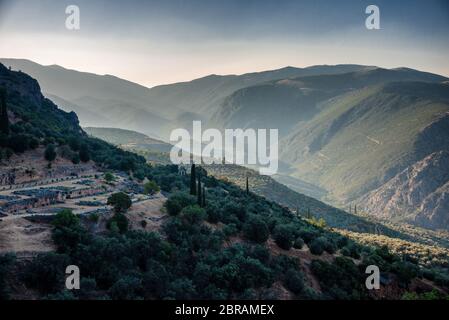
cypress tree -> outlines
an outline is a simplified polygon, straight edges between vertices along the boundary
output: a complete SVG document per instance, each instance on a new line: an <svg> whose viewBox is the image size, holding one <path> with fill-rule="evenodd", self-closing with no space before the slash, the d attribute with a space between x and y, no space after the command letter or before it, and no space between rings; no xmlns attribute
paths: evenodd
<svg viewBox="0 0 449 320"><path fill-rule="evenodd" d="M246 176L246 195L249 195L249 187L248 176Z"/></svg>
<svg viewBox="0 0 449 320"><path fill-rule="evenodd" d="M202 192L201 179L201 175L199 172L198 177L198 185L197 198L197 202L199 206L202 206Z"/></svg>
<svg viewBox="0 0 449 320"><path fill-rule="evenodd" d="M196 174L195 165L193 162L191 166L190 183L190 194L192 195L196 195Z"/></svg>
<svg viewBox="0 0 449 320"><path fill-rule="evenodd" d="M354 214L357 215L357 207L358 206L354 205Z"/></svg>
<svg viewBox="0 0 449 320"><path fill-rule="evenodd" d="M9 134L9 122L7 110L6 101L6 90L2 88L0 88L0 132L5 134Z"/></svg>
<svg viewBox="0 0 449 320"><path fill-rule="evenodd" d="M203 208L206 207L206 198L205 187L203 187L202 190L202 206Z"/></svg>

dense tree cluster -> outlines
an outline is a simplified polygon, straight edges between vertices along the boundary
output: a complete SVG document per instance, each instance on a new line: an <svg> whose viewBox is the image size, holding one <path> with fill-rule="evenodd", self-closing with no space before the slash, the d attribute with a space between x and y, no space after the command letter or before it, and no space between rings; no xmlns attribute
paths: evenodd
<svg viewBox="0 0 449 320"><path fill-rule="evenodd" d="M275 283L281 283L298 299L365 299L370 297L364 285L366 265L376 264L384 271L393 274L405 289L412 278L423 276L421 271L414 262L401 259L384 248L373 248L360 245L339 234L311 223L292 213L287 209L234 185L203 175L200 182L207 188L207 204L202 208L198 203L197 195L190 195L190 177L177 174L176 166L148 167L147 176L169 194L164 207L171 216L163 225L160 233L128 230L125 200L116 194L109 202L118 206L116 213L108 222L109 232L102 235L93 235L87 231L82 222L69 211L60 212L54 220L53 238L57 247L57 253L44 253L29 263L23 277L27 285L37 289L48 299L279 299ZM266 243L271 237L282 250L302 249L307 245L312 255L331 254L340 250L341 255L332 260L313 259L310 269L319 282L322 292L317 292L310 288L301 269L299 260L283 254L272 254ZM73 293L65 291L61 282L64 273L63 266L71 263L76 264L82 271L82 289ZM248 241L233 243L231 239L237 236ZM216 227L212 228L205 221L214 223ZM357 265L351 258L361 259Z"/></svg>

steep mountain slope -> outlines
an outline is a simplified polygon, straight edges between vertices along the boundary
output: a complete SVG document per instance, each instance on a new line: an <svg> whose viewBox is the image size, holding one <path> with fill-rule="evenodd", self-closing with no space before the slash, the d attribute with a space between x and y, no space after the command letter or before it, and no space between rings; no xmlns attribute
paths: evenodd
<svg viewBox="0 0 449 320"><path fill-rule="evenodd" d="M449 133L447 127L445 114L449 111L449 88L447 84L417 82L402 82L368 87L340 96L324 106L323 111L308 123L299 124L293 133L284 139L282 156L283 160L294 164L297 176L308 181L312 181L332 192L336 198L345 201L355 200L370 191L379 187L404 169L434 152L449 150Z"/></svg>
<svg viewBox="0 0 449 320"><path fill-rule="evenodd" d="M433 153L405 169L379 188L367 194L361 201L364 205L364 210L385 218L393 219L399 221L406 221L430 228L440 228L449 225L449 152L445 150Z"/></svg>
<svg viewBox="0 0 449 320"><path fill-rule="evenodd" d="M220 126L226 128L278 128L284 138L281 142L281 160L292 165L293 176L318 186L330 192L329 200L341 204L353 201L357 202L369 213L399 221L409 221L422 226L449 229L446 217L445 189L434 182L431 175L424 175L419 183L436 186L431 190L426 190L421 197L416 197L405 206L390 199L382 188L369 197L363 197L369 192L382 186L397 174L434 153L449 150L449 129L447 113L449 109L449 88L446 77L404 68L390 70L375 68L344 74L311 76L272 81L238 90L226 98L212 120ZM408 181L402 189L394 194L405 197L414 191L419 181ZM443 165L440 170L447 172ZM385 185L389 191L391 186Z"/></svg>
<svg viewBox="0 0 449 320"><path fill-rule="evenodd" d="M288 207L292 210L297 211L299 215L306 216L309 214L316 219L323 218L329 226L359 232L363 232L370 233L375 231L376 224L354 215L348 213L343 210L333 207L315 199L299 193L278 182L269 176L260 175L255 171L241 166L228 164L224 165L217 164L203 166L209 174L221 179L231 182L242 188L245 188L246 178L248 176L249 187L251 191L268 199L284 206ZM394 233L387 228L380 227L382 233L391 235Z"/></svg>
<svg viewBox="0 0 449 320"><path fill-rule="evenodd" d="M46 94L47 98L48 98L56 104L65 110L69 110L75 112L79 118L84 119L83 124L86 125L92 124L101 125L106 125L111 121L104 116L86 107L80 106L72 102L70 102L57 96L50 94Z"/></svg>
<svg viewBox="0 0 449 320"><path fill-rule="evenodd" d="M78 118L74 112L67 113L59 109L51 101L47 99L41 94L40 87L37 81L24 73L10 71L0 63L0 87L4 89L7 103L8 115L10 119L10 130L14 131L15 127L21 127L26 122L32 124L18 130L22 133L27 133L27 130L35 136L38 137L52 136L56 137L64 134L85 135L79 126Z"/></svg>
<svg viewBox="0 0 449 320"><path fill-rule="evenodd" d="M226 128L279 128L282 134L287 134L293 126L302 121L308 121L323 110L323 104L330 99L351 91L373 85L396 81L410 81L443 82L446 78L436 75L409 69L394 69L390 70L378 68L372 68L365 70L341 74L328 74L285 79L269 82L244 88L235 92L224 100L219 109L212 117L214 123Z"/></svg>

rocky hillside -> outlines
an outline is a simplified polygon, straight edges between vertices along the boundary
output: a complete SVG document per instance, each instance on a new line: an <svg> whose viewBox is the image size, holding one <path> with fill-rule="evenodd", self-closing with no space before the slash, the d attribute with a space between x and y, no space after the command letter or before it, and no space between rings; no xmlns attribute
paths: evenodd
<svg viewBox="0 0 449 320"><path fill-rule="evenodd" d="M365 205L366 194L383 186L404 170L411 167L431 154L449 150L449 134L447 128L447 113L449 109L449 87L444 83L402 82L368 87L345 94L325 104L322 112L306 123L299 124L295 130L284 140L281 157L285 161L292 164L296 171L295 176L306 181L314 182L331 193L336 201L358 203L363 207L370 207L373 214L374 207ZM376 213L380 215L386 214L391 217L397 215L418 214L423 202L408 202L409 206L414 204L413 210L404 212ZM434 184L432 176L423 176L421 183ZM410 189L404 190L404 195L413 193L417 186L405 184ZM381 203L391 201L388 197L382 200L378 198L372 202L379 202L380 208L387 209L392 207L382 207ZM442 229L448 225L440 225Z"/></svg>
<svg viewBox="0 0 449 320"><path fill-rule="evenodd" d="M60 109L51 101L43 96L38 82L28 75L20 71L13 71L0 64L0 89L4 97L7 113L7 125L2 124L2 133L0 133L0 160L5 160L7 164L14 153L21 154L28 150L35 150L41 147L52 149L65 158L75 164L92 160L102 167L120 170L133 171L140 177L145 176L146 163L144 158L118 148L101 140L90 137L80 127L77 115L73 112L66 112Z"/></svg>
<svg viewBox="0 0 449 320"><path fill-rule="evenodd" d="M371 192L364 197L361 202L365 204L364 210L385 218L390 218L398 221L402 220L431 228L440 228L443 226L449 226L449 152L445 150L443 151L435 152L405 169L379 188Z"/></svg>
<svg viewBox="0 0 449 320"><path fill-rule="evenodd" d="M4 65L0 64L0 86L5 92L9 116L11 120L12 129L14 129L14 125L19 126L23 123L28 122L32 122L35 129L39 131L34 134L44 136L48 133L51 134L73 134L82 135L84 134L79 125L77 115L73 112L68 113L61 110L52 102L44 97L41 92L40 87L37 81L26 74L21 72L16 72L8 70ZM28 128L23 128L23 130L30 129L28 124Z"/></svg>

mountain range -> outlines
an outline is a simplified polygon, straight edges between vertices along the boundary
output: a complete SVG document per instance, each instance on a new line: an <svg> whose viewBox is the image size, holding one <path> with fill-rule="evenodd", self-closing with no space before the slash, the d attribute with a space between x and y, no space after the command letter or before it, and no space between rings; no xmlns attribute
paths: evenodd
<svg viewBox="0 0 449 320"><path fill-rule="evenodd" d="M50 98L66 111L76 111L82 125L120 128L138 131L166 142L170 130L177 127L189 127L192 120L204 120L205 126L223 128L280 128L280 159L285 166L281 174L304 181L326 191L324 200L339 205L357 204L361 212L401 222L407 222L433 229L449 229L448 159L449 143L449 78L407 68L386 69L370 66L351 65L319 66L304 68L289 67L263 72L227 76L211 75L192 81L148 88L108 75L103 76L70 70L57 66L43 66L27 60L0 59L3 64L22 70L37 79L41 85L45 96Z"/></svg>

